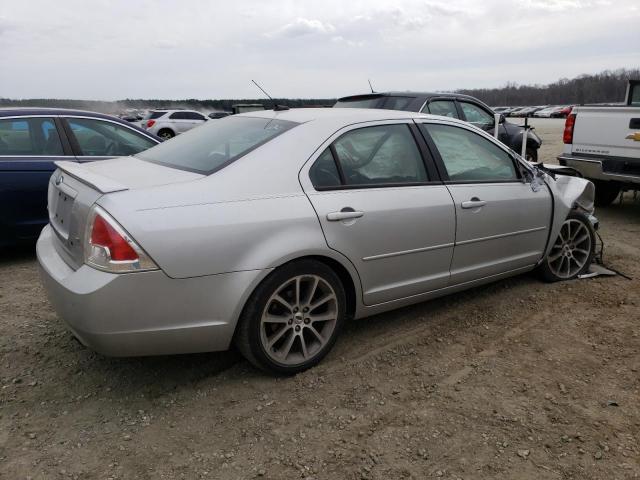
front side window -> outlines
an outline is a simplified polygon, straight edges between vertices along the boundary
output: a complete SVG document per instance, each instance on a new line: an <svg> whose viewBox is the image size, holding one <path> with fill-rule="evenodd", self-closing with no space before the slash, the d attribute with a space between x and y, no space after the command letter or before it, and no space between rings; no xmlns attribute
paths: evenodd
<svg viewBox="0 0 640 480"><path fill-rule="evenodd" d="M135 156L141 159L175 168L206 174L214 172L294 127L299 124L289 121L267 118L230 116L215 122L208 122L201 126L154 147Z"/></svg>
<svg viewBox="0 0 640 480"><path fill-rule="evenodd" d="M431 137L439 152L450 180L456 182L480 182L503 181L518 181L518 175L513 160L506 152L490 141L477 134L466 129L452 126L435 124L421 124L420 128L425 129Z"/></svg>
<svg viewBox="0 0 640 480"><path fill-rule="evenodd" d="M129 128L110 122L94 119L67 118L68 124L74 135L81 151L79 155L86 156L127 156L135 154L154 146L157 143L145 136Z"/></svg>
<svg viewBox="0 0 640 480"><path fill-rule="evenodd" d="M53 119L49 118L33 117L34 118L10 119L0 119L0 155L25 156L59 156L64 155L63 149L59 135Z"/></svg>
<svg viewBox="0 0 640 480"><path fill-rule="evenodd" d="M459 118L455 105L454 101L450 100L436 100L428 103L426 107L426 111L431 114L453 118ZM423 108L423 113L425 110Z"/></svg>
<svg viewBox="0 0 640 480"><path fill-rule="evenodd" d="M205 117L202 115L196 112L185 112L186 114L186 118L194 120L205 120Z"/></svg>
<svg viewBox="0 0 640 480"><path fill-rule="evenodd" d="M395 124L362 128L348 132L334 142L334 150L344 177L345 185L366 185L420 183L428 180L422 157L408 126L404 124Z"/></svg>
<svg viewBox="0 0 640 480"><path fill-rule="evenodd" d="M495 119L490 114L480 107L476 105L466 102L459 102L466 119L466 121L480 128L485 129L495 125Z"/></svg>

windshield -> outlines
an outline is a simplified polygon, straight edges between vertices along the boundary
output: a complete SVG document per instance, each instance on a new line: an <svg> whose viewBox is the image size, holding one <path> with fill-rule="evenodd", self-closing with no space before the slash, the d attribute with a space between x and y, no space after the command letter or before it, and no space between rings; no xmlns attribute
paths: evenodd
<svg viewBox="0 0 640 480"><path fill-rule="evenodd" d="M263 118L230 116L214 122L208 122L200 126L136 155L137 158L172 167L204 174L211 174L297 125L297 123L283 120Z"/></svg>

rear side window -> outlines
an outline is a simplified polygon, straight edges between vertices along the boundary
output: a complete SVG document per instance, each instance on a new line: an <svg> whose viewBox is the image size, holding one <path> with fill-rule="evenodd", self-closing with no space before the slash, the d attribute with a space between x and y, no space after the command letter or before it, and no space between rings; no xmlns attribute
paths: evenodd
<svg viewBox="0 0 640 480"><path fill-rule="evenodd" d="M171 119L177 120L178 119L188 119L188 113L186 112L174 112L168 117Z"/></svg>
<svg viewBox="0 0 640 480"><path fill-rule="evenodd" d="M640 83L636 83L631 85L631 89L629 101L631 106L640 106Z"/></svg>
<svg viewBox="0 0 640 480"><path fill-rule="evenodd" d="M337 179L346 187L416 184L427 182L428 178L422 157L408 126L404 124L395 124L356 129L346 133L334 142L316 161L310 170L310 179L316 188L325 189L337 186ZM332 165L331 159L338 163Z"/></svg>
<svg viewBox="0 0 640 480"><path fill-rule="evenodd" d="M433 140L440 154L450 181L459 182L492 182L517 181L518 177L513 160L506 152L490 141L477 134L466 129L452 126L435 124L421 124L420 128L425 129Z"/></svg>
<svg viewBox="0 0 640 480"><path fill-rule="evenodd" d="M153 111L155 112L151 112L150 116L147 118L151 119L155 119L159 118L163 116L168 112L165 111Z"/></svg>
<svg viewBox="0 0 640 480"><path fill-rule="evenodd" d="M313 186L317 189L327 189L340 187L342 183L339 172L330 148L327 148L318 158L310 169L309 174Z"/></svg>
<svg viewBox="0 0 640 480"><path fill-rule="evenodd" d="M31 156L60 156L64 155L62 146L58 132L54 122L52 118L48 118L32 117L34 118L12 119L8 119L0 120L0 155Z"/></svg>
<svg viewBox="0 0 640 480"><path fill-rule="evenodd" d="M156 142L141 134L129 128L110 122L95 119L73 118L67 118L68 124L72 131L83 156L127 156L132 155L156 145Z"/></svg>
<svg viewBox="0 0 640 480"><path fill-rule="evenodd" d="M429 102L425 109L422 110L434 115L444 116L452 118L459 118L454 102L450 100L434 100L436 101Z"/></svg>
<svg viewBox="0 0 640 480"><path fill-rule="evenodd" d="M137 155L141 159L175 168L206 174L211 174L299 124L283 120L264 118L231 116L215 122L208 122L198 128L194 128L183 134Z"/></svg>

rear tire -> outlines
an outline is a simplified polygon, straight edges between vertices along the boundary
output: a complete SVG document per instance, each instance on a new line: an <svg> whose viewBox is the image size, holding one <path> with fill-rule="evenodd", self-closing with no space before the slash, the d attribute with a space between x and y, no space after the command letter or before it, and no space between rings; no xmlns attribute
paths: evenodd
<svg viewBox="0 0 640 480"><path fill-rule="evenodd" d="M346 298L343 286L337 274L326 264L312 260L301 260L286 264L272 272L256 289L247 302L241 315L234 340L238 349L246 359L256 367L275 374L290 375L303 371L318 364L334 345L344 322L346 310Z"/></svg>
<svg viewBox="0 0 640 480"><path fill-rule="evenodd" d="M617 182L611 181L602 181L594 180L595 188L595 205L599 207L604 207L609 205L614 202L620 193L621 188Z"/></svg>
<svg viewBox="0 0 640 480"><path fill-rule="evenodd" d="M562 226L558 236L546 258L538 268L543 280L550 282L554 282L573 279L587 271L593 259L595 251L595 231L587 216L583 213L574 210L570 212Z"/></svg>
<svg viewBox="0 0 640 480"><path fill-rule="evenodd" d="M168 129L162 129L158 132L158 136L166 140L173 138L175 135L175 134L172 130Z"/></svg>

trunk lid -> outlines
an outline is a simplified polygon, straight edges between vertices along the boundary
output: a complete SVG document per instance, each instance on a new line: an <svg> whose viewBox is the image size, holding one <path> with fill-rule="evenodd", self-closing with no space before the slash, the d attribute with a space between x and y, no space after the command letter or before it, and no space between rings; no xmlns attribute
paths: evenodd
<svg viewBox="0 0 640 480"><path fill-rule="evenodd" d="M203 175L165 167L130 157L81 164L76 162L66 161L54 162L58 168L50 178L48 189L48 208L49 222L56 236L55 248L68 265L75 269L79 268L84 262L84 238L89 211L93 204L102 196L132 189L141 189L200 179Z"/></svg>

